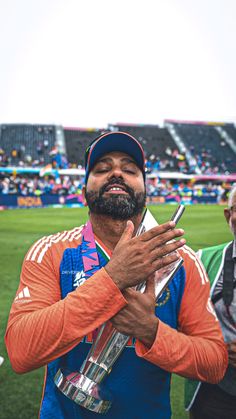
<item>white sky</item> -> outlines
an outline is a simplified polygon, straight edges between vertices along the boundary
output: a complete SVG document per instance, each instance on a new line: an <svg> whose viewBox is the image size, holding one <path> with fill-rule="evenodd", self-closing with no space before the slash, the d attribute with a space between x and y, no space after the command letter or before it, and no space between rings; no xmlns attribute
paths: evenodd
<svg viewBox="0 0 236 419"><path fill-rule="evenodd" d="M52 123L75 127L104 127L109 123L121 122L136 123L160 123L166 118L193 120L229 121L236 122L236 0L230 0L27 0L0 0L0 123Z"/></svg>

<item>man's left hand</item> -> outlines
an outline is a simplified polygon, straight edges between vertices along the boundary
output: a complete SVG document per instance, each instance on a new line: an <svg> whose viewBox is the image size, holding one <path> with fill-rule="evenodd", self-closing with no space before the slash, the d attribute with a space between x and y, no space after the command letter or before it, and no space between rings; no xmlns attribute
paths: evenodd
<svg viewBox="0 0 236 419"><path fill-rule="evenodd" d="M130 288L123 291L123 294L128 303L125 307L118 312L114 317L110 319L114 327L121 333L139 339L143 344L149 348L152 346L156 336L158 324L158 319L155 315L155 306L154 277L147 279L146 289L144 293L141 293Z"/></svg>
<svg viewBox="0 0 236 419"><path fill-rule="evenodd" d="M229 364L236 368L236 341L234 341L232 342L227 344L228 352Z"/></svg>

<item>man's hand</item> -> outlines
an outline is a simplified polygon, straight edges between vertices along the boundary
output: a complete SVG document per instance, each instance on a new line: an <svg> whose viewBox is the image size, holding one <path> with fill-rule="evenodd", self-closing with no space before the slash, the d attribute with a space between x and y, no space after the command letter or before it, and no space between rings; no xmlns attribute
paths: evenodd
<svg viewBox="0 0 236 419"><path fill-rule="evenodd" d="M232 342L227 344L228 352L229 364L234 367L236 368L236 341L234 341Z"/></svg>
<svg viewBox="0 0 236 419"><path fill-rule="evenodd" d="M157 226L137 237L132 237L134 226L132 222L128 221L125 229L121 237L114 250L112 257L105 267L106 270L117 286L122 289L134 286L144 281L157 270L177 260L179 256L176 250L185 244L185 240L183 239L176 241L175 238L180 237L184 234L184 230L174 228L175 224L173 221Z"/></svg>
<svg viewBox="0 0 236 419"><path fill-rule="evenodd" d="M156 336L158 324L158 319L155 315L155 300L154 280L153 276L148 279L145 291L143 294L132 289L126 290L123 293L129 304L119 311L114 317L110 319L113 325L119 332L129 336L137 338L145 344L149 349L152 345Z"/></svg>

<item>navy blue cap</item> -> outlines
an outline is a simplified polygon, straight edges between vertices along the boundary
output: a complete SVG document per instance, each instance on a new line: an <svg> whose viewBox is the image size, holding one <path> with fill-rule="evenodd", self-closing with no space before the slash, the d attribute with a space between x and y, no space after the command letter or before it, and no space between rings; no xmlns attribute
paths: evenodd
<svg viewBox="0 0 236 419"><path fill-rule="evenodd" d="M144 179L145 177L145 160L144 151L140 143L131 135L124 132L118 131L116 132L109 132L105 133L100 136L90 144L85 153L85 168L86 172L85 179L85 183L87 183L89 173L92 169L98 160L105 154L115 151L123 152L127 154L132 157L142 172Z"/></svg>

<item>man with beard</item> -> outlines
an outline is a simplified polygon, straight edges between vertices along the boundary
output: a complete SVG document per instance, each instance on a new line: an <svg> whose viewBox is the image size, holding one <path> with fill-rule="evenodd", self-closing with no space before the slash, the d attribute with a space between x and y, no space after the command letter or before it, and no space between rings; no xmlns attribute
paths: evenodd
<svg viewBox="0 0 236 419"><path fill-rule="evenodd" d="M47 364L44 393L39 418L95 418L96 414L76 404L59 391L54 382L54 376L61 367L72 371L79 371L99 326L108 321L120 332L131 338L112 371L106 378L106 385L115 397L110 410L103 416L112 419L170 418L170 372L215 383L223 377L227 360L227 353L216 317L209 302L209 281L193 251L186 246L183 238L184 230L175 228L174 222L167 222L153 228L137 237L135 235L142 218L145 202L145 162L143 150L138 141L128 133L110 132L102 135L91 144L86 153L85 163L86 171L84 194L89 210L89 220L85 226L43 238L35 243L27 253L23 264L19 288L11 310L6 335L6 343L13 368L17 373L23 373ZM154 276L156 271L179 259L181 253L184 263L156 304L154 292ZM147 285L143 294L135 290L135 286L146 281Z"/></svg>
<svg viewBox="0 0 236 419"><path fill-rule="evenodd" d="M200 250L199 254L209 276L211 284L211 298L215 308L216 313L219 320L228 351L228 367L224 378L216 385L212 384L195 382L190 380L186 381L186 407L191 410L190 417L193 419L235 419L236 415L236 186L234 186L229 194L228 207L224 209L224 215L235 239L230 242Z"/></svg>

